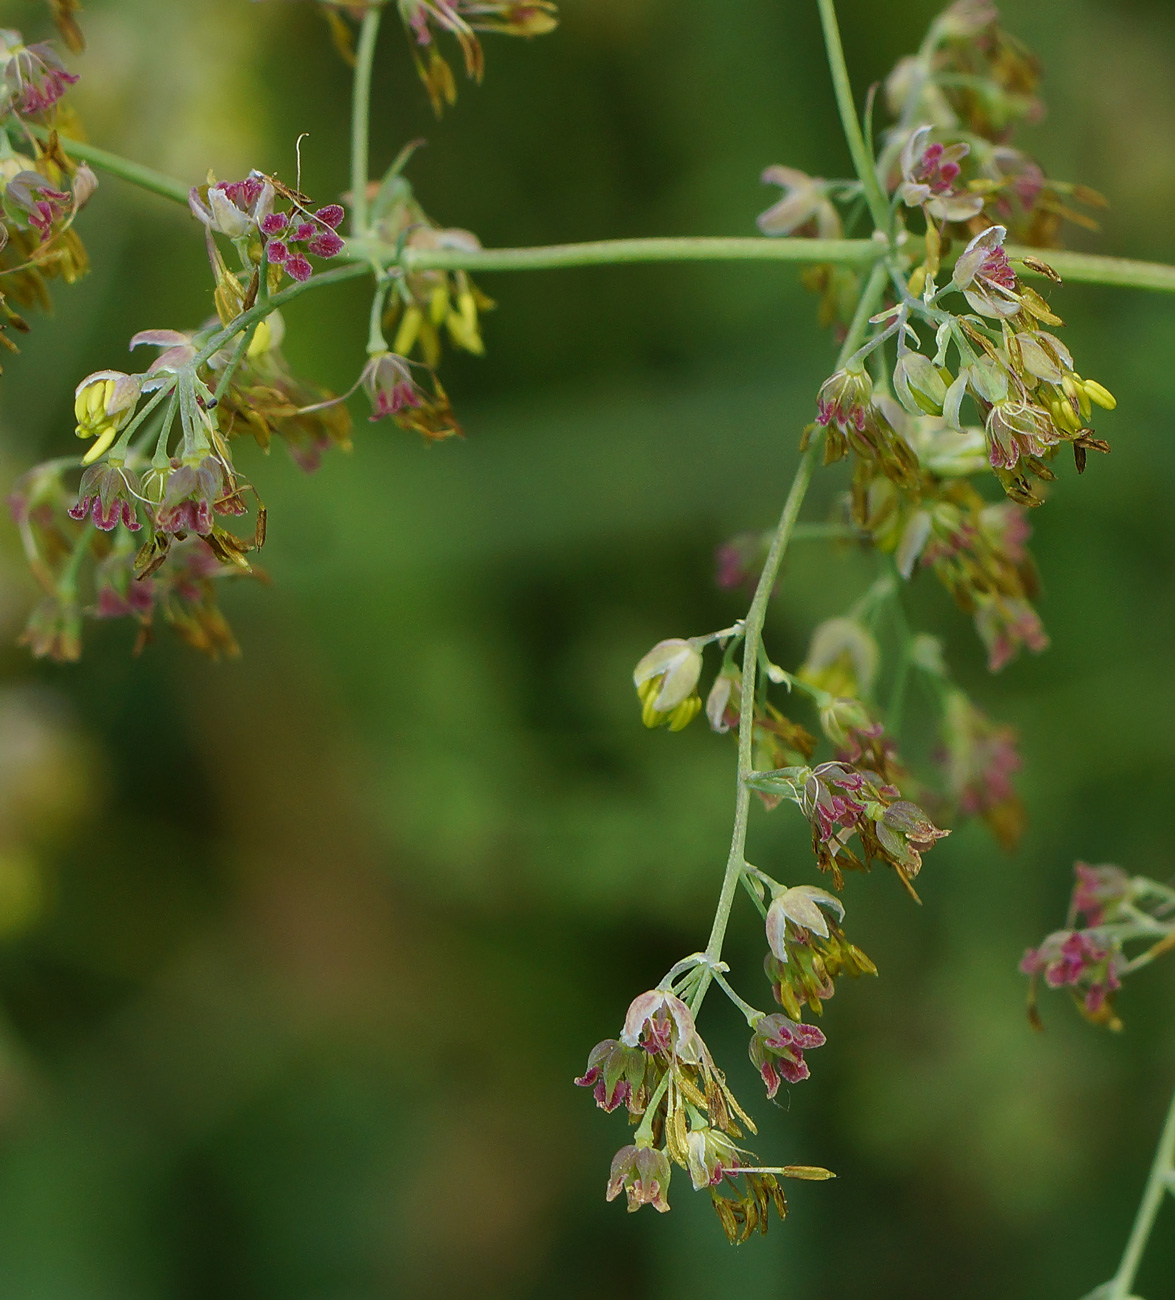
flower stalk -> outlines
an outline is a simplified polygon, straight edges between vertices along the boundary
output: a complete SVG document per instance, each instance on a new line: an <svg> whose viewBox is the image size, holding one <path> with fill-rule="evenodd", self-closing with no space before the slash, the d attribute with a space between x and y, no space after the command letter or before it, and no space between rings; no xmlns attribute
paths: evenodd
<svg viewBox="0 0 1175 1300"><path fill-rule="evenodd" d="M709 964L702 970L689 1006L696 1015L712 979L712 966L721 959L725 935L739 883L746 869L745 854L751 792L748 782L754 770L753 753L755 690L767 608L781 564L797 526L797 520L816 465L816 447L811 445L801 456L746 618L740 693L738 763L735 814L731 845L713 923L705 952ZM885 263L878 262L865 286L838 358L838 367L858 349L871 318L879 303L889 274Z"/></svg>
<svg viewBox="0 0 1175 1300"><path fill-rule="evenodd" d="M368 226L369 133L372 68L382 11L382 6L374 6L366 10L362 20L356 52L353 87L351 137L352 230L355 235L364 235Z"/></svg>
<svg viewBox="0 0 1175 1300"><path fill-rule="evenodd" d="M1103 1294L1105 1300L1130 1300L1135 1279L1152 1232L1165 1193L1175 1194L1175 1095L1173 1095L1151 1167L1147 1182L1125 1250L1117 1271Z"/></svg>
<svg viewBox="0 0 1175 1300"><path fill-rule="evenodd" d="M756 237L695 237L634 238L505 249L400 249L351 239L338 260L370 262L372 256L383 265L401 265L408 271L439 270L495 271L540 270L585 266L695 261L776 261L869 267L885 254L885 248L877 239L767 239ZM1049 250L1048 262L1066 281L1175 293L1175 265L1062 250ZM89 143L59 137L59 144L69 156L186 207L191 188L176 179ZM1034 250L1009 244L1006 251L1012 260L1034 255ZM28 129L41 143L49 139L49 130L34 123L25 123Z"/></svg>

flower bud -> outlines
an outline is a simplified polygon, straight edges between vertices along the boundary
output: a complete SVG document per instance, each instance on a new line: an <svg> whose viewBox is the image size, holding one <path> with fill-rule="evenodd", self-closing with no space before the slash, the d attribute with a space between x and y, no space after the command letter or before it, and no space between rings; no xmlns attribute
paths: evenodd
<svg viewBox="0 0 1175 1300"><path fill-rule="evenodd" d="M670 1209L666 1196L671 1176L671 1166L665 1154L650 1147L630 1145L621 1149L613 1159L606 1195L608 1201L614 1200L623 1189L626 1193L629 1212L634 1212L645 1204L650 1204L659 1212L664 1213Z"/></svg>
<svg viewBox="0 0 1175 1300"><path fill-rule="evenodd" d="M702 665L702 653L692 641L673 638L658 643L637 664L633 674L633 680L642 704L642 722L650 729L666 724L672 732L682 730L702 708L696 688Z"/></svg>

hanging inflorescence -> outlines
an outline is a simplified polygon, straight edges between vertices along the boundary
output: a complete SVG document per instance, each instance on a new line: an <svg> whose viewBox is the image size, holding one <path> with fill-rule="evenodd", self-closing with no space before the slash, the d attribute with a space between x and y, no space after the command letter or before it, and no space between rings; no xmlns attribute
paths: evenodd
<svg viewBox="0 0 1175 1300"><path fill-rule="evenodd" d="M1116 406L1106 387L1082 375L1057 331L1063 323L1036 284L1061 282L1046 260L1066 220L1093 226L1083 209L1103 202L1092 190L1055 181L1011 140L1015 126L1040 116L1035 58L1000 27L995 7L980 0L959 0L935 21L918 54L900 62L885 84L885 102L896 120L868 150L875 174L833 182L775 165L762 174L783 196L758 219L762 233L775 237L841 239L868 205L888 252L868 283L842 264L817 265L804 278L821 297L819 317L844 339L840 363L821 387L801 448L830 464L849 459L853 478L829 527L877 556L879 578L850 609L814 629L806 660L790 670L773 663L759 638L765 600L796 519L786 511L778 533L737 537L718 552L720 586L735 588L766 561L751 618L715 634L663 640L638 662L633 678L646 727L681 730L703 712L714 732L739 732L741 783L769 808L791 802L810 825L814 862L839 892L846 872L888 865L913 897L924 854L948 833L937 823L982 816L1005 849L1016 845L1025 817L1012 780L1020 765L1014 729L989 719L952 677L940 641L908 626L902 589L928 571L971 618L994 673L1025 649L1040 653L1049 642L1037 610L1028 511L1042 504L1065 448L1083 473L1089 452L1110 450L1091 425L1095 411ZM724 891L710 945L633 1004L658 1008L644 1032L634 1032L632 1009L620 1040L598 1044L581 1079L604 1109L625 1108L636 1125L635 1142L618 1154L607 1194L664 1210L672 1165L688 1169L694 1188L710 1187L723 1228L733 1242L767 1226L766 1206L786 1209L777 1180L794 1169L750 1170L720 1090L703 1095L675 1080L690 1068L675 1043L696 1040L695 1017L711 982L728 993L751 1029L750 1054L772 1098L780 1085L808 1077L802 1051L825 1041L804 1016L820 1014L840 975L876 974L872 961L846 937L838 896L812 886L784 884L744 859L745 812L740 813L726 880L743 884L764 917L767 980L782 1014L759 1011L732 989L719 955L733 891ZM1023 969L1072 990L1088 1017L1114 1025L1112 1001L1121 976L1171 945L1172 891L1110 868L1082 868L1069 926L1026 957ZM932 770L913 771L900 754L904 698L910 683L920 681L939 721ZM703 655L712 645L722 659L703 702ZM1151 945L1131 962L1122 946L1138 938ZM982 488L992 478L1003 493L993 500Z"/></svg>

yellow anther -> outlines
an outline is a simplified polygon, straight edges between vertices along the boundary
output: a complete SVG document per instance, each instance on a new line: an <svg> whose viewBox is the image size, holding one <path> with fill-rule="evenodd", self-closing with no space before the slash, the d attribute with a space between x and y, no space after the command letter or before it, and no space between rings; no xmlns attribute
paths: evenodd
<svg viewBox="0 0 1175 1300"><path fill-rule="evenodd" d="M393 345L393 351L402 356L408 355L417 340L423 320L423 314L417 306L413 305L406 310L398 328Z"/></svg>
<svg viewBox="0 0 1175 1300"><path fill-rule="evenodd" d="M251 360L256 358L268 352L272 348L273 336L272 331L267 319L263 319L257 326L246 351L246 357Z"/></svg>
<svg viewBox="0 0 1175 1300"><path fill-rule="evenodd" d="M642 723L650 730L666 724L670 731L680 731L696 717L702 706L702 701L695 692L668 711L658 710L654 705L662 687L662 678L658 675L641 682L637 687L637 693L642 705L641 715Z"/></svg>
<svg viewBox="0 0 1175 1300"><path fill-rule="evenodd" d="M429 313L430 319L434 326L438 326L445 320L449 307L449 297L448 288L444 285L439 285L432 292L429 302Z"/></svg>
<svg viewBox="0 0 1175 1300"><path fill-rule="evenodd" d="M88 450L83 459L83 465L88 465L99 459L110 447L118 434L118 425L111 423L98 436L96 441Z"/></svg>
<svg viewBox="0 0 1175 1300"><path fill-rule="evenodd" d="M661 683L659 678L655 677L646 680L638 685L637 692L642 704L642 710L641 714L642 722L647 728L652 729L658 727L665 716L654 708L654 700L659 692Z"/></svg>
<svg viewBox="0 0 1175 1300"><path fill-rule="evenodd" d="M118 417L107 416L107 405L114 393L114 380L107 379L90 384L79 392L75 399L76 432L78 437L90 437L102 433L108 423L112 421L117 425Z"/></svg>
<svg viewBox="0 0 1175 1300"><path fill-rule="evenodd" d="M1090 400L1104 409L1111 410L1116 408L1116 398L1106 388L1096 381L1087 379L1082 381L1082 389Z"/></svg>
<svg viewBox="0 0 1175 1300"><path fill-rule="evenodd" d="M1063 430L1075 433L1081 427L1079 421L1070 404L1065 398L1058 396L1053 396L1045 399L1047 408L1053 419L1054 423Z"/></svg>
<svg viewBox="0 0 1175 1300"><path fill-rule="evenodd" d="M912 297L921 297L927 278L927 268L924 264L917 267L909 278L907 288Z"/></svg>
<svg viewBox="0 0 1175 1300"><path fill-rule="evenodd" d="M698 694L693 694L676 706L668 715L668 726L670 731L675 732L680 731L689 724L702 708L702 702Z"/></svg>

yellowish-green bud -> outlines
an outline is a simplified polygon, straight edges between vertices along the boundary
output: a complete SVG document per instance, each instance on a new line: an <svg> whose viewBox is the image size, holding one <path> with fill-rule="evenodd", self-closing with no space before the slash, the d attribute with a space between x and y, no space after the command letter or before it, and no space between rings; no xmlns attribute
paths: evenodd
<svg viewBox="0 0 1175 1300"><path fill-rule="evenodd" d="M633 679L642 707L642 721L646 727L653 728L664 725L672 731L679 731L689 724L701 709L702 703L696 688L702 665L702 651L691 641L675 638L660 642L639 661L634 671Z"/></svg>

